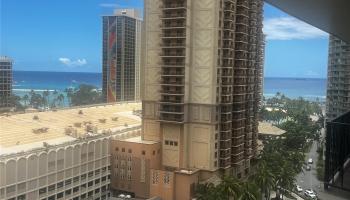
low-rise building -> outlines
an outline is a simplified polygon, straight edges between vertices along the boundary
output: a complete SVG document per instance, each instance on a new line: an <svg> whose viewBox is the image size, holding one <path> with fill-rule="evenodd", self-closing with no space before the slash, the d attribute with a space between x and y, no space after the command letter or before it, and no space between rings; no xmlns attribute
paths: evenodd
<svg viewBox="0 0 350 200"><path fill-rule="evenodd" d="M21 200L36 200L41 199L45 200L64 199L107 199L110 194L111 166L110 139L125 139L140 135L140 118L132 114L134 110L140 109L141 103L128 104L101 105L91 107L67 109L47 112L38 112L5 116L0 116L0 199Z"/></svg>

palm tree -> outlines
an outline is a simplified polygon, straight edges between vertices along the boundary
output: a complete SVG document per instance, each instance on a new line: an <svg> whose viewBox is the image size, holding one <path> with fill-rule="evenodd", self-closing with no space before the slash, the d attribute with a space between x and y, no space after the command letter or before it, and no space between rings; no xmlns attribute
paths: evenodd
<svg viewBox="0 0 350 200"><path fill-rule="evenodd" d="M53 93L54 96L57 96L58 95L58 91L56 90L54 90Z"/></svg>
<svg viewBox="0 0 350 200"><path fill-rule="evenodd" d="M24 101L24 105L26 108L29 100L29 98L28 94L25 94L22 98L22 100Z"/></svg>
<svg viewBox="0 0 350 200"><path fill-rule="evenodd" d="M259 188L253 183L249 182L243 182L241 188L242 192L238 197L237 199L240 200L260 200L261 198L261 196L259 192Z"/></svg>
<svg viewBox="0 0 350 200"><path fill-rule="evenodd" d="M228 200L235 199L239 197L241 193L241 189L240 182L239 180L233 177L229 176L225 177L224 177L222 181L218 186L219 190L222 195L223 198Z"/></svg>
<svg viewBox="0 0 350 200"><path fill-rule="evenodd" d="M218 189L215 187L213 183L207 183L203 184L199 184L196 189L196 196L195 194L196 199L201 200L214 200L218 199L220 195L217 191Z"/></svg>
<svg viewBox="0 0 350 200"><path fill-rule="evenodd" d="M72 88L66 88L65 91L70 107L72 103L72 98L73 92L74 92Z"/></svg>
<svg viewBox="0 0 350 200"><path fill-rule="evenodd" d="M249 179L259 187L261 192L265 197L266 200L270 199L270 192L273 187L275 183L275 180L274 175L267 167L267 165L265 161L263 159L257 166L256 171Z"/></svg>
<svg viewBox="0 0 350 200"><path fill-rule="evenodd" d="M60 106L63 106L64 98L65 98L63 94L60 94L57 98L58 101Z"/></svg>
<svg viewBox="0 0 350 200"><path fill-rule="evenodd" d="M45 105L48 106L49 106L50 101L49 100L50 92L51 91L47 90L43 92L43 97L45 101Z"/></svg>

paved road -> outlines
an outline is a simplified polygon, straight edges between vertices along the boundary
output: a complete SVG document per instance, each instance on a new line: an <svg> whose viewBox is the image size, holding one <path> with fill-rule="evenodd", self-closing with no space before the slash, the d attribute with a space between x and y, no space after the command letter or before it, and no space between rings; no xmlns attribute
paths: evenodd
<svg viewBox="0 0 350 200"><path fill-rule="evenodd" d="M318 143L314 142L311 149L306 158L306 162L309 158L312 158L314 162L311 166L311 170L309 171L305 171L301 173L297 176L297 184L301 186L304 190L307 189L312 189L316 192L319 199L322 200L349 200L350 198L350 193L345 192L337 190L337 191L333 190L329 191L324 191L323 187L323 183L318 180L316 176L316 164L318 155L316 151L317 149L317 144ZM303 198L303 194L299 194L302 196Z"/></svg>

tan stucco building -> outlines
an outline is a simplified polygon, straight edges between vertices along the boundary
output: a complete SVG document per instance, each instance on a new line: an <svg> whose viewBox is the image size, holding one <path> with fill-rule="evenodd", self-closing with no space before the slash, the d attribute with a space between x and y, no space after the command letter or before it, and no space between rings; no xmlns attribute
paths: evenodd
<svg viewBox="0 0 350 200"><path fill-rule="evenodd" d="M146 148L142 142L156 142L161 154L157 156L160 161L159 166L146 168L146 173L149 177L150 197L157 196L167 200L187 200L193 197L195 185L200 181L210 178L213 174L224 173L242 178L249 173L250 161L256 154L257 150L258 124L258 113L262 92L263 63L264 53L264 37L262 30L263 0L145 0L144 27L141 76L142 93L142 106L143 114L141 142L130 145L128 140L123 142L136 149ZM119 187L115 186L115 190L123 190ZM136 155L138 160L144 156Z"/></svg>

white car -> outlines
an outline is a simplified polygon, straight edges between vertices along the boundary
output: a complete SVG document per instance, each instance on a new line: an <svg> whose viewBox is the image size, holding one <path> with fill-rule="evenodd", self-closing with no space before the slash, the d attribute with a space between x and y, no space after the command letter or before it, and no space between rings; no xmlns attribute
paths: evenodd
<svg viewBox="0 0 350 200"><path fill-rule="evenodd" d="M307 171L310 171L311 170L311 166L309 165L307 165L306 168Z"/></svg>
<svg viewBox="0 0 350 200"><path fill-rule="evenodd" d="M299 192L299 193L303 191L303 190L298 184L296 187L297 192Z"/></svg>
<svg viewBox="0 0 350 200"><path fill-rule="evenodd" d="M312 164L313 163L313 159L311 158L309 158L308 161L309 164Z"/></svg>
<svg viewBox="0 0 350 200"><path fill-rule="evenodd" d="M309 190L305 190L304 195L305 193L305 196L313 199L317 199L316 193L312 190L310 188Z"/></svg>

